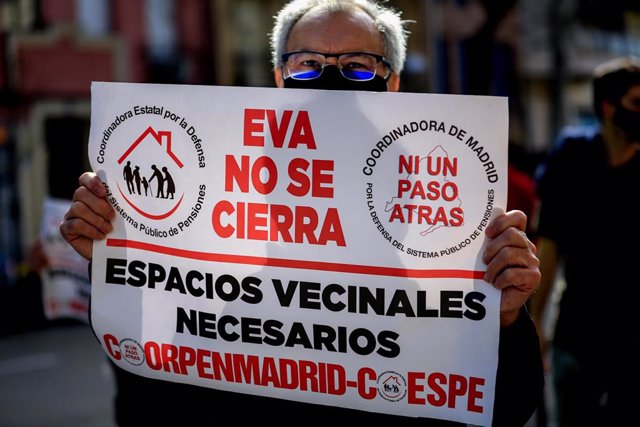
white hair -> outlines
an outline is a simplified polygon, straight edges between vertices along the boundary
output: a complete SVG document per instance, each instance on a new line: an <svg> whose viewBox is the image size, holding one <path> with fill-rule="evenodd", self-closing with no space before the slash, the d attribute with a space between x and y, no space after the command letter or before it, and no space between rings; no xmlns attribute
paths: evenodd
<svg viewBox="0 0 640 427"><path fill-rule="evenodd" d="M384 44L383 56L388 60L394 73L398 74L402 71L406 57L406 46L409 33L405 26L408 21L401 20L400 12L384 6L379 1L373 0L292 0L279 11L275 17L275 23L270 38L272 61L274 68L282 67L282 55L286 53L285 46L292 28L299 19L312 9L329 12L346 12L359 9L367 13L383 36Z"/></svg>

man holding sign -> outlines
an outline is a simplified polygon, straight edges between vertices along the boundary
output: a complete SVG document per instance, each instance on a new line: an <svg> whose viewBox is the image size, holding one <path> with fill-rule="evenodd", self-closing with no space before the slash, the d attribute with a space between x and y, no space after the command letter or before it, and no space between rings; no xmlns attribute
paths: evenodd
<svg viewBox="0 0 640 427"><path fill-rule="evenodd" d="M371 0L297 0L289 3L277 15L272 38L275 82L278 88L326 89L385 92L398 92L406 50L406 31L398 13ZM543 384L543 377L538 338L524 305L540 280L535 247L524 234L527 218L522 212L514 211L504 214L494 211L490 223L477 227L486 233L487 243L481 256L487 268L482 278L501 291L499 359L492 419L493 425L517 426L525 423L536 409ZM445 420L462 418L450 415L411 417L326 405L238 393L146 378L116 367L118 394L116 405L118 424L123 425L161 423L212 425L224 416L238 421L264 419L286 425L298 425L309 420L320 422L344 422L431 425L458 425ZM102 242L113 229L112 221L118 219L101 179L92 172L80 176L80 186L74 194L73 203L60 227L61 234L84 258L91 259L95 240ZM461 405L460 411L480 412L484 409L478 404L483 395L481 379L453 374L445 376L423 374L422 378L413 377L413 404L436 407ZM324 222L331 225L317 235L306 229L306 240L329 241L338 246L344 245L339 220L329 209ZM231 232L240 233L217 219L236 208L218 201L213 213L213 226L219 237L232 237ZM419 188L409 180L401 180L400 195L425 193L425 197L437 193L439 198L455 198L442 187ZM251 138L257 133L252 129L268 111L245 109L245 147L261 144ZM461 216L454 206L449 212L421 212L415 217L428 222L462 223ZM407 382L392 375L379 388L385 388L386 400L394 400L393 393L398 394ZM378 353L394 358L400 350L390 335L380 338ZM290 286L275 280L278 299L283 307L291 301ZM299 135L309 137L310 120L302 113L289 119L299 125ZM480 306L476 292L464 299L470 317L478 315ZM318 159L316 180L330 182L330 166ZM114 283L119 281L126 265L111 265L108 275ZM428 253L405 247L395 239L393 245L403 252L426 258ZM399 209L391 214L398 222L411 221L412 212ZM318 184L314 189L317 197L332 197L331 186ZM360 288L332 283L335 292L364 292ZM317 289L309 286L305 291L307 305L315 304ZM420 358L425 344L416 342L414 347L401 348ZM243 283L242 288L249 298L258 296L257 287ZM426 130L437 132L443 124L425 122ZM407 158L403 168L417 171L420 166ZM448 132L462 141L464 130L450 128ZM458 169L454 161L442 167L453 174ZM484 167L489 180L496 175L487 162ZM296 239L298 235L282 233L283 239ZM305 140L306 148L315 148L315 141ZM426 318L430 312L426 307L418 307ZM335 299L322 300L327 307L335 303ZM409 309L401 304L394 308L399 311ZM319 389L325 390L330 385L316 384ZM358 343L349 341L347 345L357 348ZM451 313L456 311L455 303L451 301ZM458 247L450 247L446 251L460 251ZM289 191L293 194L297 191L294 185ZM474 231L473 240L480 234ZM394 295L405 295L399 290ZM289 174L295 176L296 168Z"/></svg>

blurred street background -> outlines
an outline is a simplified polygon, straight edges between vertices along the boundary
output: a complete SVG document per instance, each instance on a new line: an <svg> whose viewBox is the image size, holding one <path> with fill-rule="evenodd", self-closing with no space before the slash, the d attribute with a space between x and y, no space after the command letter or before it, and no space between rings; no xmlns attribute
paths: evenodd
<svg viewBox="0 0 640 427"><path fill-rule="evenodd" d="M31 426L111 426L113 385L104 355L86 324L88 289L86 266L77 260L78 273L61 279L74 295L52 285L61 278L43 264L42 249L64 252L56 228L60 213L50 201L69 203L81 172L88 170L87 144L90 116L90 89L92 81L113 81L274 87L268 41L273 16L286 1L282 0L0 0L0 427ZM640 55L640 0L391 0L387 3L403 11L403 19L411 21L407 65L401 77L401 91L504 96L509 98L510 163L529 178L563 126L593 122L589 81L595 65L619 55ZM538 427L553 426L552 401L533 422Z"/></svg>
<svg viewBox="0 0 640 427"><path fill-rule="evenodd" d="M31 330L0 337L0 427L114 427L112 402L114 390L112 374L105 355L87 324L75 322L56 322Z"/></svg>

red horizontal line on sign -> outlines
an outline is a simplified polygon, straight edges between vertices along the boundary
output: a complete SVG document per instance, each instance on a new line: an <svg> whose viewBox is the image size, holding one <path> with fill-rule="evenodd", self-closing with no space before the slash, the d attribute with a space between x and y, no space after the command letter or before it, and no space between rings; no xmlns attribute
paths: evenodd
<svg viewBox="0 0 640 427"><path fill-rule="evenodd" d="M395 277L424 278L482 279L485 271L454 269L411 269L375 266L328 262L301 260L238 255L205 252L181 249L131 240L121 239L108 239L106 244L110 247L123 247L159 253L167 255L204 261L265 266L316 270Z"/></svg>

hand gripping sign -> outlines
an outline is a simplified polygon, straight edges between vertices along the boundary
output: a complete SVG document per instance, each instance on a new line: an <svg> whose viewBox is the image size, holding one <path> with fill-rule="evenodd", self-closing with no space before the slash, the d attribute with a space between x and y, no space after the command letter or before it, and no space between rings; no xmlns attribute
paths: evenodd
<svg viewBox="0 0 640 427"><path fill-rule="evenodd" d="M460 96L112 83L93 83L89 160L108 188L108 198L116 210L115 228L105 241L94 244L92 271L92 324L107 354L121 367L139 375L224 390L387 413L455 420L484 426L491 424L499 333L499 292L482 280L485 267L480 258L485 241L484 230L494 209L503 209L506 203L507 102L505 98Z"/></svg>

